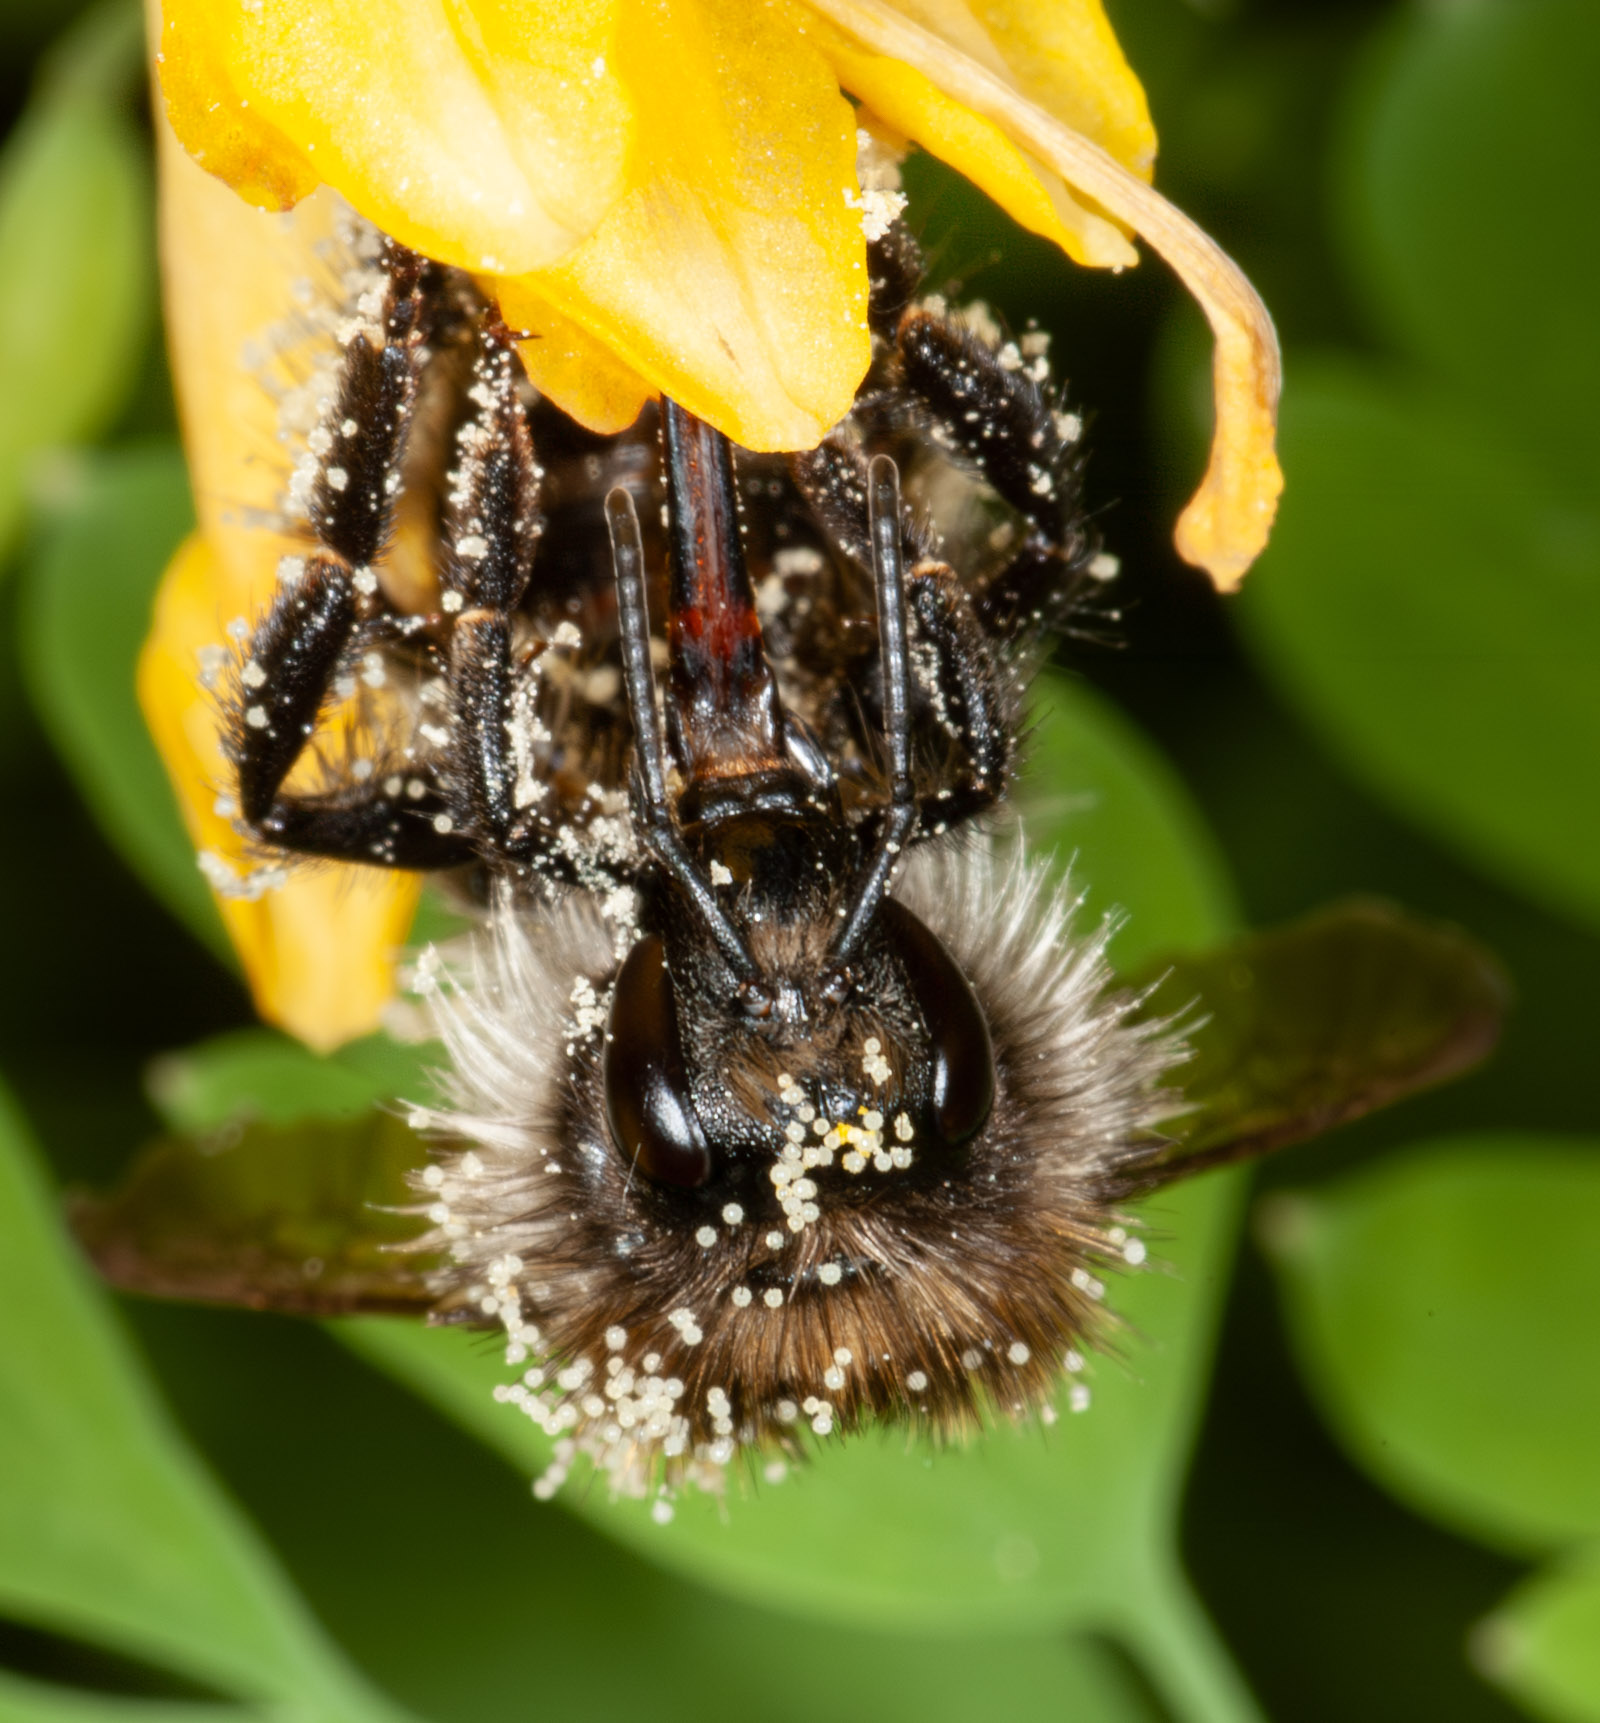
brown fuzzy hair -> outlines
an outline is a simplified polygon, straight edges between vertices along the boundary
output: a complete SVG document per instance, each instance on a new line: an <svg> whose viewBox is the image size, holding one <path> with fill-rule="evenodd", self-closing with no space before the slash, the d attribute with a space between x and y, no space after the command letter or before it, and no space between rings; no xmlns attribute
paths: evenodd
<svg viewBox="0 0 1600 1723"><path fill-rule="evenodd" d="M441 1318L504 1324L510 1364L530 1367L504 1394L559 1441L548 1489L582 1452L625 1494L692 1479L713 1489L741 1449L796 1449L802 1432L853 1431L871 1416L902 1419L942 1437L970 1426L985 1405L1019 1416L1048 1405L1063 1367L1082 1367L1078 1347L1104 1329L1103 1275L1143 1254L1113 1207L1135 1166L1160 1150L1159 1122L1175 1110L1163 1078L1184 1053L1169 1025L1130 1022L1134 999L1111 984L1104 926L1083 937L1069 929L1076 902L1041 863L972 844L916 857L895 894L936 932L968 978L991 1026L997 1089L990 1120L958 1157L875 1178L821 1172L817 1219L794 1233L750 1203L707 1213L663 1202L610 1145L599 1078L607 991L618 970L617 938L590 894L531 908L502 897L466 959L433 992L433 1014L452 1058L444 1105L419 1120L450 1138L423 1180L435 1229L422 1245L449 1253L435 1284Z"/></svg>

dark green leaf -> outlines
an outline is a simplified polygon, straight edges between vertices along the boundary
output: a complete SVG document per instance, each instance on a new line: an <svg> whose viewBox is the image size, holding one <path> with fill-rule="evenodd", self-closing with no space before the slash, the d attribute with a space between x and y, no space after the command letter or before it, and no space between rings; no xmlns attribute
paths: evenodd
<svg viewBox="0 0 1600 1723"><path fill-rule="evenodd" d="M0 564L9 551L20 518L28 466L43 449L92 438L109 423L129 391L141 359L153 298L153 221L145 151L123 107L141 61L138 8L120 4L95 10L68 38L55 75L44 79L0 157L0 358Z"/></svg>
<svg viewBox="0 0 1600 1723"><path fill-rule="evenodd" d="M232 961L229 946L135 697L135 666L161 572L194 520L182 457L176 446L161 446L88 461L73 501L62 509L27 575L24 618L25 666L35 706L91 809L148 888L217 954Z"/></svg>
<svg viewBox="0 0 1600 1723"><path fill-rule="evenodd" d="M1193 1058L1173 1078L1191 1109L1172 1126L1177 1141L1149 1177L1155 1184L1224 1162L1258 1156L1332 1128L1462 1072L1487 1054L1497 1040L1508 995L1504 974L1486 951L1459 930L1421 922L1382 902L1360 900L1329 908L1281 929L1255 934L1213 952L1175 961L1152 989L1141 1015L1196 1021L1188 1036Z"/></svg>
<svg viewBox="0 0 1600 1723"><path fill-rule="evenodd" d="M1554 1723L1600 1723L1600 1564L1591 1553L1588 1559L1538 1575L1515 1591L1507 1603L1473 1633L1472 1648L1480 1670L1501 1685L1533 1716Z"/></svg>
<svg viewBox="0 0 1600 1723"><path fill-rule="evenodd" d="M1589 0L1516 0L1512 3L1410 8L1354 117L1343 174L1351 257L1366 280L1376 312L1395 334L1545 467L1590 498L1600 454L1600 323L1594 301L1600 274L1600 225L1593 219L1596 163L1600 161L1600 10Z"/></svg>
<svg viewBox="0 0 1600 1723"><path fill-rule="evenodd" d="M418 1258L403 1248L424 1226L415 1215L394 1212L417 1204L404 1175L424 1159L424 1145L402 1120L371 1110L344 1122L304 1120L289 1130L263 1125L222 1127L212 1138L167 1137L144 1151L118 1190L105 1197L78 1199L73 1216L75 1231L104 1277L119 1287L148 1295L228 1303L303 1314L425 1310L429 1301Z"/></svg>
<svg viewBox="0 0 1600 1723"><path fill-rule="evenodd" d="M249 1528L206 1475L161 1410L92 1283L67 1245L16 1115L0 1097L0 1417L0 1613L65 1635L89 1638L237 1695L298 1705L310 1723L372 1723L397 1716L348 1669L317 1629Z"/></svg>
<svg viewBox="0 0 1600 1723"><path fill-rule="evenodd" d="M1338 1430L1362 1464L1405 1500L1467 1534L1521 1554L1600 1535L1600 1249L1600 1141L1505 1134L1439 1141L1316 1193L1276 1199L1262 1216L1263 1232L1280 1268L1297 1356Z"/></svg>
<svg viewBox="0 0 1600 1723"><path fill-rule="evenodd" d="M1600 725L1600 513L1563 501L1517 447L1446 406L1394 388L1355 366L1292 369L1282 428L1289 483L1276 536L1240 600L1247 631L1285 698L1305 710L1335 751L1406 818L1424 825L1511 884L1594 926L1600 925L1600 798L1593 793Z"/></svg>

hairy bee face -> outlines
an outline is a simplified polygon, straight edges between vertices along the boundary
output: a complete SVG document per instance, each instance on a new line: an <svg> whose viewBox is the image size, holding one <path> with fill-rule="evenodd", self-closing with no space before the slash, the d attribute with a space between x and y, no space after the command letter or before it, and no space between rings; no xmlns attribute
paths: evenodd
<svg viewBox="0 0 1600 1723"><path fill-rule="evenodd" d="M628 1493L690 1477L711 1487L742 1448L794 1449L804 1431L853 1430L872 1413L903 1417L941 1435L969 1426L985 1402L1014 1413L1046 1407L1062 1369L1082 1366L1077 1348L1101 1326L1102 1277L1120 1262L1142 1258L1111 1206L1173 1102L1157 1085L1181 1052L1169 1034L1124 1022L1130 1001L1109 991L1102 934L1076 941L1067 930L1071 904L1032 866L968 846L909 868L849 997L833 1004L805 986L804 936L786 930L797 960L774 993L796 999L789 1018L738 1021L673 973L667 939L647 933L617 962L611 931L586 897L533 913L502 900L469 970L437 989L433 1007L453 1060L452 1103L427 1121L473 1143L430 1171L437 1235L456 1265L440 1280L444 1308L503 1322L514 1362L538 1361L506 1395L563 1444L544 1487L553 1489L582 1452Z"/></svg>

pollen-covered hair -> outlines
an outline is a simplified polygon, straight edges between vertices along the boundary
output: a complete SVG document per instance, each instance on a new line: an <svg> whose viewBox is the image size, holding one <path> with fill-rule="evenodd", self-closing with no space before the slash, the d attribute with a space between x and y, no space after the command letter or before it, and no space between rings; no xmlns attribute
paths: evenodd
<svg viewBox="0 0 1600 1723"><path fill-rule="evenodd" d="M464 964L432 991L434 1016L451 1056L446 1105L418 1120L454 1139L422 1177L435 1230L422 1244L449 1256L435 1283L442 1313L505 1324L508 1362L526 1372L501 1393L560 1442L544 1493L559 1485L574 1454L586 1454L620 1492L639 1494L690 1479L713 1489L740 1449L796 1449L805 1428L823 1436L886 1413L944 1437L971 1425L984 1405L1015 1416L1048 1408L1062 1369L1081 1369L1080 1347L1104 1328L1102 1276L1144 1254L1114 1206L1135 1165L1156 1152L1175 1097L1160 1081L1184 1053L1169 1025L1129 1021L1135 999L1111 985L1104 925L1083 936L1069 931L1076 900L1039 862L971 843L915 858L896 895L936 932L969 979L992 1032L997 1092L987 1124L958 1154L920 1156L882 1120L817 1140L802 1089L781 1087L774 1106L794 1112L792 1176L810 1180L814 1221L785 1225L784 1188L710 1211L648 1187L608 1136L599 1074L609 990L619 967L611 930L587 894L531 907L502 894ZM859 1146L886 1172L868 1193L826 1150Z"/></svg>

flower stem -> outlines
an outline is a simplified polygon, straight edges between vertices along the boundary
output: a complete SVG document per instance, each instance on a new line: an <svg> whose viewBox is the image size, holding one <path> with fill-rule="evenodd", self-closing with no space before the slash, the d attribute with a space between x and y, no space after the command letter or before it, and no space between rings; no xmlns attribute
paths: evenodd
<svg viewBox="0 0 1600 1723"><path fill-rule="evenodd" d="M1264 1715L1215 1627L1182 1574L1170 1562L1160 1562L1146 1573L1134 1596L1137 1605L1123 1617L1116 1630L1135 1655L1175 1723L1265 1723Z"/></svg>

